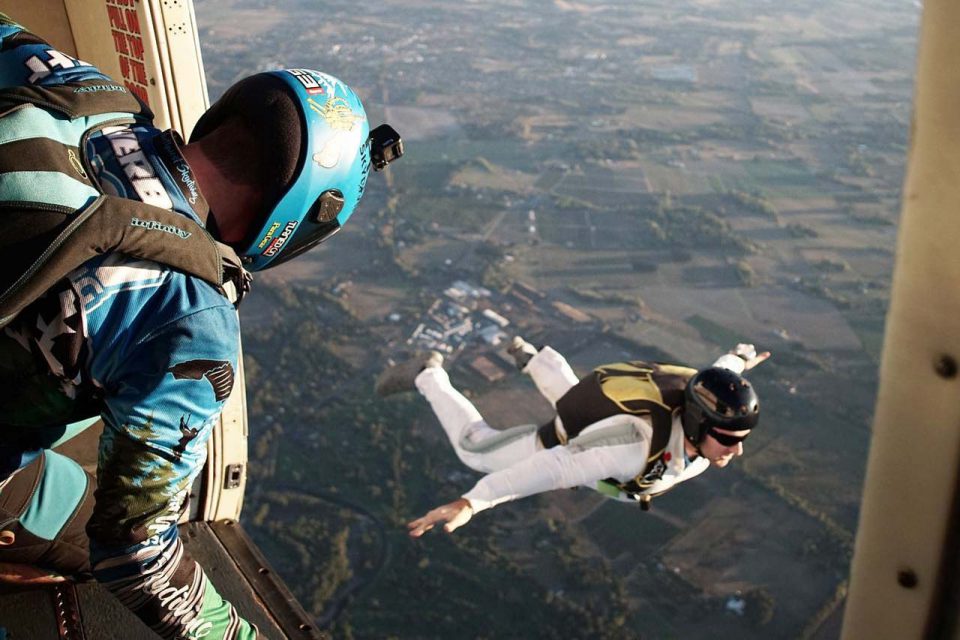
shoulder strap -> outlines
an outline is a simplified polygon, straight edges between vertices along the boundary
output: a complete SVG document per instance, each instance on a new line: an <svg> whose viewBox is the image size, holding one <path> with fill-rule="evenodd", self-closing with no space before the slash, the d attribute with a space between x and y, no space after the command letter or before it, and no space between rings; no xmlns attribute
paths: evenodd
<svg viewBox="0 0 960 640"><path fill-rule="evenodd" d="M30 263L26 270L0 293L0 327L4 326L22 309L41 295L57 281L95 256L111 252L118 252L138 258L156 261L198 277L221 289L226 282L233 281L240 297L249 289L249 277L243 269L239 258L231 248L214 240L204 228L181 215L139 202L111 196L100 196L87 207L71 216L64 215L64 222L59 232ZM36 215L36 211L24 207L16 210L3 212L6 220L17 217L23 218Z"/></svg>
<svg viewBox="0 0 960 640"><path fill-rule="evenodd" d="M112 81L97 79L47 87L35 85L25 85L0 89L0 114L28 103L57 112L71 119L115 112L152 119L153 115L149 108L123 86Z"/></svg>
<svg viewBox="0 0 960 640"><path fill-rule="evenodd" d="M651 472L659 460L661 460L665 452L672 434L672 420L669 422L662 422L658 420L653 422L653 434L649 453L646 466L638 477L641 478Z"/></svg>

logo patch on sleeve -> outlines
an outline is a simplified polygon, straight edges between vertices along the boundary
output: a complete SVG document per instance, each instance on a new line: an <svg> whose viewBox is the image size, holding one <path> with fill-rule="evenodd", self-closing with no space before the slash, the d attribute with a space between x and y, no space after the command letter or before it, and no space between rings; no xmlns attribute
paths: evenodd
<svg viewBox="0 0 960 640"><path fill-rule="evenodd" d="M203 360L191 360L176 365L169 370L177 380L187 379L198 380L205 378L213 388L216 400L221 401L226 400L232 389L234 382L234 371L231 363L225 361Z"/></svg>

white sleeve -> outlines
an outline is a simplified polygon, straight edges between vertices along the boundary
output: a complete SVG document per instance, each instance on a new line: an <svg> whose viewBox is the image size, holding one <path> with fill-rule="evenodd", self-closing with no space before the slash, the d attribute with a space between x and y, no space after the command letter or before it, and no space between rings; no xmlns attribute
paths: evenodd
<svg viewBox="0 0 960 640"><path fill-rule="evenodd" d="M552 490L584 485L594 487L598 481L612 477L624 481L634 478L644 468L650 444L639 436L633 442L613 445L601 445L584 448L561 446L542 450L510 467L489 474L480 480L464 497L469 501L475 513L505 502ZM600 428L641 421L636 417L622 414L600 421L588 428Z"/></svg>
<svg viewBox="0 0 960 640"><path fill-rule="evenodd" d="M540 392L553 406L573 386L579 381L569 364L561 354L550 347L546 346L531 358L524 370L530 376Z"/></svg>
<svg viewBox="0 0 960 640"><path fill-rule="evenodd" d="M712 366L727 369L739 374L743 373L745 366L745 361L737 355L727 353L721 356L714 362Z"/></svg>

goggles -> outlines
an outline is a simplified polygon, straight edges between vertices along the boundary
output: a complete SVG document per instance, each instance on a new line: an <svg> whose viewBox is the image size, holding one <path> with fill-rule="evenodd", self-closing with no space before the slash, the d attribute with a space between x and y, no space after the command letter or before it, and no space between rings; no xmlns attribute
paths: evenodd
<svg viewBox="0 0 960 640"><path fill-rule="evenodd" d="M710 427L707 432L707 434L714 438L718 442L722 445L727 447L731 447L743 442L750 435L748 434L741 436L736 436L724 433L718 432L716 427Z"/></svg>

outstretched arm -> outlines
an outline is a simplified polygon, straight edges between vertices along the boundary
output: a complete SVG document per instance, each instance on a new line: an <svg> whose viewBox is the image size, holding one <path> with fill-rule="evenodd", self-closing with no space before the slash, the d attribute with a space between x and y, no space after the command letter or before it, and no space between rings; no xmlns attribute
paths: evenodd
<svg viewBox="0 0 960 640"><path fill-rule="evenodd" d="M460 499L436 508L408 524L411 536L418 537L439 523L445 523L444 529L449 533L467 523L473 514L505 502L552 490L580 486L596 487L598 482L611 477L623 480L631 479L640 472L649 450L649 444L644 434L648 433L649 426L644 430L641 426L644 422L641 418L620 414L591 425L588 429L598 437L590 437L591 445L581 446L574 441L565 446L542 450L507 468L488 474Z"/></svg>

